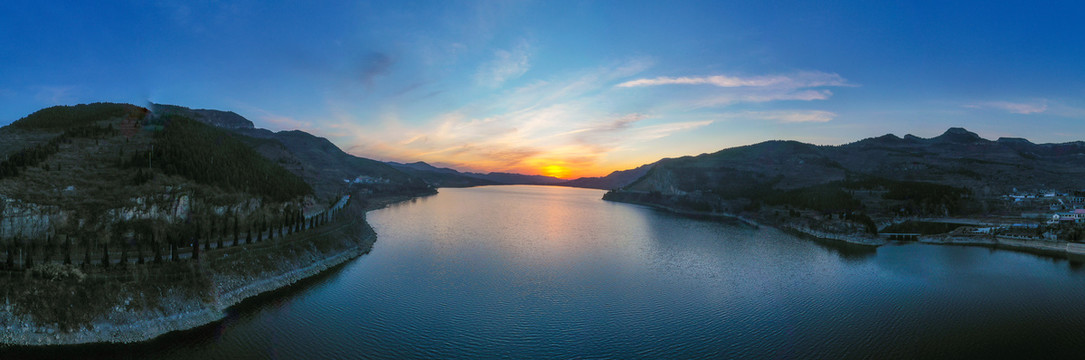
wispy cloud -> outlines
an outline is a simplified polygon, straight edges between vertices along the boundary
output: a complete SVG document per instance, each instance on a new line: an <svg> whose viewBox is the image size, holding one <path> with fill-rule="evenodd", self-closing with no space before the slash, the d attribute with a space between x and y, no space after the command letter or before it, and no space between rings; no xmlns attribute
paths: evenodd
<svg viewBox="0 0 1085 360"><path fill-rule="evenodd" d="M724 92L702 98L693 102L694 105L700 107L709 107L727 105L738 103L758 103L778 101L802 101L825 100L829 99L832 95L831 91L823 89L819 90L806 90L794 91L786 89L782 90L778 89L757 89L759 90L736 91Z"/></svg>
<svg viewBox="0 0 1085 360"><path fill-rule="evenodd" d="M830 90L820 88L829 87L851 87L856 85L850 83L839 74L807 71L784 75L740 76L717 75L694 77L667 77L645 78L628 81L615 85L619 88L654 87L669 85L706 85L712 87L689 103L694 107L708 107L723 106L739 103L759 103L777 101L808 101L829 99L833 94Z"/></svg>
<svg viewBox="0 0 1085 360"><path fill-rule="evenodd" d="M406 161L420 160L466 170L540 173L540 169L556 166L571 169L565 176L600 175L615 169L601 166L603 161L622 161L611 158L616 151L711 124L711 120L690 121L683 117L656 116L648 111L622 111L609 109L623 91L612 86L651 67L652 60L637 58L534 81L512 89L495 91L494 95L422 121L400 122L397 116L387 115L388 121L377 131L370 127L364 129L350 122L343 122L337 132L351 134L355 145L350 151L389 160Z"/></svg>
<svg viewBox="0 0 1085 360"><path fill-rule="evenodd" d="M831 121L839 115L830 111L816 110L779 110L777 111L753 111L725 114L722 116L728 118L759 120L775 121L781 123L823 123Z"/></svg>
<svg viewBox="0 0 1085 360"><path fill-rule="evenodd" d="M851 86L839 75L834 73L812 72L802 72L792 75L779 75L746 77L719 75L699 77L658 77L650 79L640 79L624 82L616 86L621 87L634 87L668 85L678 84L683 85L694 85L705 84L728 88L739 87L775 87L792 89L829 86Z"/></svg>
<svg viewBox="0 0 1085 360"><path fill-rule="evenodd" d="M1013 102L1001 101L981 102L964 105L965 108L984 109L990 109L1001 110L1017 114L1027 114L1044 113L1048 108L1046 99L1044 100L1029 102Z"/></svg>
<svg viewBox="0 0 1085 360"><path fill-rule="evenodd" d="M528 71L531 65L530 62L531 51L530 47L526 41L522 40L509 50L498 50L494 52L492 60L482 65L479 69L476 77L481 84L496 87L502 85L505 81L517 78L521 76Z"/></svg>

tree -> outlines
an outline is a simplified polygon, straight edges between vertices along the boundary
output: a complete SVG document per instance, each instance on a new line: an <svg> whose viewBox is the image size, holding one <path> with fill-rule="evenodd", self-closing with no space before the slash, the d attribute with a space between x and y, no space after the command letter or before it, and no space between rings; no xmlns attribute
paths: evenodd
<svg viewBox="0 0 1085 360"><path fill-rule="evenodd" d="M220 218L221 223L222 221L221 238L225 238L229 236L229 220L225 215Z"/></svg>
<svg viewBox="0 0 1085 360"><path fill-rule="evenodd" d="M15 267L14 263L15 251L15 247L13 243L9 241L6 246L7 253L6 266L9 269L14 269Z"/></svg>
<svg viewBox="0 0 1085 360"><path fill-rule="evenodd" d="M296 219L294 216L292 208L283 215L286 217L286 228L287 234L293 234L296 229L295 223Z"/></svg>
<svg viewBox="0 0 1085 360"><path fill-rule="evenodd" d="M128 250L130 246L129 242L126 238L121 241L121 256L119 264L122 268L127 266L129 261L128 260Z"/></svg>
<svg viewBox="0 0 1085 360"><path fill-rule="evenodd" d="M28 239L25 239L25 241L20 241L24 243L24 262L23 269L31 269L34 265L33 261L33 257L34 243Z"/></svg>
<svg viewBox="0 0 1085 360"><path fill-rule="evenodd" d="M194 236L193 239L192 245L193 249L192 258L193 260L198 262L199 260L200 246L200 241L199 236Z"/></svg>
<svg viewBox="0 0 1085 360"><path fill-rule="evenodd" d="M72 263L71 253L72 249L72 241L69 235L65 235L64 238L65 238L64 257L64 265L71 265Z"/></svg>
<svg viewBox="0 0 1085 360"><path fill-rule="evenodd" d="M259 242L258 243L263 241L263 236L262 236L264 229L264 222L262 218L260 218L262 219L258 222L256 227L257 231L256 242Z"/></svg>
<svg viewBox="0 0 1085 360"><path fill-rule="evenodd" d="M90 254L92 246L92 236L88 235L90 234L84 230L84 232L81 237L84 243L84 253L83 266L88 268L91 264L91 259Z"/></svg>
<svg viewBox="0 0 1085 360"><path fill-rule="evenodd" d="M162 252L161 251L162 245L160 242L162 237L160 236L156 226L151 235L151 243L154 244L154 258L153 262L156 264L162 264L163 262Z"/></svg>
<svg viewBox="0 0 1085 360"><path fill-rule="evenodd" d="M277 224L280 239L287 233L286 227L288 222L286 218L286 213L280 209L280 213Z"/></svg>
<svg viewBox="0 0 1085 360"><path fill-rule="evenodd" d="M97 236L98 240L101 245L103 250L102 259L102 266L107 269L111 264L109 256L109 246L111 242L112 237L110 231L104 228L105 227L100 227Z"/></svg>
<svg viewBox="0 0 1085 360"><path fill-rule="evenodd" d="M170 254L171 262L175 262L179 261L178 246L176 236L171 233L166 233L166 238L170 248Z"/></svg>
<svg viewBox="0 0 1085 360"><path fill-rule="evenodd" d="M55 250L55 247L53 243L54 239L47 234L46 233L42 246L42 262L46 264L49 263Z"/></svg>
<svg viewBox="0 0 1085 360"><path fill-rule="evenodd" d="M201 222L202 221L197 221L196 226L196 230L197 246L199 243L199 238L204 236L204 233L202 228L200 224ZM210 240L209 242L206 238L204 242L203 240L203 250L210 250Z"/></svg>
<svg viewBox="0 0 1085 360"><path fill-rule="evenodd" d="M141 231L142 230L137 229L134 235L135 237L135 242L137 257L137 264L141 265L145 264L145 261L143 251L143 246L146 241L145 236L145 232Z"/></svg>
<svg viewBox="0 0 1085 360"><path fill-rule="evenodd" d="M233 246L237 246L239 241L240 233L237 215L235 211L233 218L234 242Z"/></svg>
<svg viewBox="0 0 1085 360"><path fill-rule="evenodd" d="M296 210L294 216L294 231L292 232L298 232L302 230L303 230L302 225L303 220L301 216L301 210Z"/></svg>
<svg viewBox="0 0 1085 360"><path fill-rule="evenodd" d="M223 246L223 239L227 236L226 232L227 228L225 220L222 225L223 230L221 231L220 236L216 237L216 248L221 249ZM215 224L216 226L215 216L212 216L212 224L211 228L212 232L212 236L213 238L216 229Z"/></svg>

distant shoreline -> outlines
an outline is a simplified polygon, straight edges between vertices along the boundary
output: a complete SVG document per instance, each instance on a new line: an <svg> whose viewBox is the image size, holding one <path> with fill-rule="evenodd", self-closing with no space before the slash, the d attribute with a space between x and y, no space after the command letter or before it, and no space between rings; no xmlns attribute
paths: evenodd
<svg viewBox="0 0 1085 360"><path fill-rule="evenodd" d="M754 220L736 214L717 212L707 212L687 210L683 210L655 203L604 198L603 200L643 206L664 210L671 213L687 216L701 218L723 219L735 221L754 228L760 228L762 224Z"/></svg>
<svg viewBox="0 0 1085 360"><path fill-rule="evenodd" d="M648 202L636 201L631 201L623 199L604 199L602 200L638 205L646 206L686 216L707 218L732 220L754 228L759 228L762 226L770 227L795 235L816 238L820 240L838 242L843 244L870 247L877 247L883 245L887 242L879 238L869 238L843 234L833 234L821 232L810 229L786 225L767 225L761 222L736 214L716 212L706 212L676 209L672 207Z"/></svg>
<svg viewBox="0 0 1085 360"><path fill-rule="evenodd" d="M1032 240L968 237L945 235L926 235L919 238L916 243L936 245L979 246L1049 256L1063 257L1069 259L1085 259L1085 244L1070 243L1063 241L1040 241ZM893 242L878 237L860 236L845 234L833 234L788 224L768 225L737 215L726 213L713 213L681 210L666 206L646 202L632 201L627 201L623 199L605 199L603 200L651 207L677 214L698 217L733 220L757 228L761 226L771 227L796 236L812 238L824 242L829 242L847 246L858 246L873 249Z"/></svg>

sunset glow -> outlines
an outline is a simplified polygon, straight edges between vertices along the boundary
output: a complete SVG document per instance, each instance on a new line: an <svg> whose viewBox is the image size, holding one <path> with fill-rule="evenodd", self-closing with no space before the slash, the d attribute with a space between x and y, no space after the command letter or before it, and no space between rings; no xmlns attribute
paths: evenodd
<svg viewBox="0 0 1085 360"><path fill-rule="evenodd" d="M557 165L548 165L550 166L543 167L541 171L541 175L549 176L553 177L562 178L570 178L570 170L564 167Z"/></svg>
<svg viewBox="0 0 1085 360"><path fill-rule="evenodd" d="M865 3L753 2L552 2L478 1L403 7L396 2L245 3L162 1L131 4L87 3L44 8L21 2L0 3L0 32L16 35L3 48L4 66L0 66L0 125L45 106L100 101L181 104L191 107L232 110L273 131L299 129L327 138L349 153L382 161L416 162L474 172L513 172L571 177L600 176L670 157L704 153L774 139L791 139L817 144L838 144L888 133L936 136L949 127L962 126L987 138L1012 135L1040 142L1074 141L1085 131L1085 97L1079 96L1085 58L1085 36L1072 5L984 4L982 12L969 4L931 3L919 11L908 5L872 7ZM110 14L112 21L85 14Z"/></svg>

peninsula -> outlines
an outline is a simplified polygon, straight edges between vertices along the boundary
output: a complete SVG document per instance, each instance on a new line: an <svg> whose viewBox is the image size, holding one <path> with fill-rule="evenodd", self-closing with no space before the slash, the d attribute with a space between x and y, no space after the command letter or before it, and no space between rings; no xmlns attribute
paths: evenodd
<svg viewBox="0 0 1085 360"><path fill-rule="evenodd" d="M435 193L435 189L420 179L376 161L347 155L325 139L299 131L274 132L254 128L251 122L236 113L153 104L149 108L125 104L99 103L73 106L59 106L40 110L0 129L0 282L4 283L0 308L0 344L37 345L144 341L168 332L200 326L223 318L226 309L250 297L288 285L368 252L377 236L365 221L365 209L393 200Z"/></svg>

